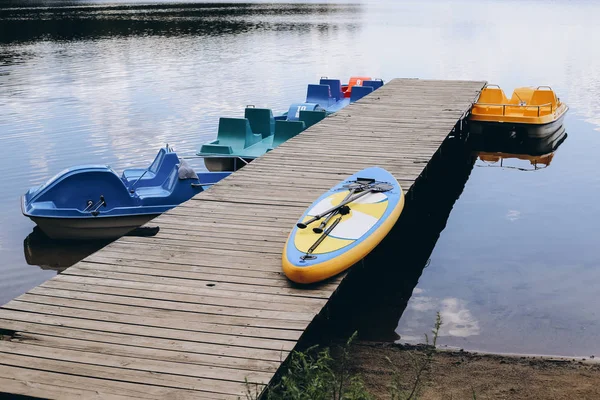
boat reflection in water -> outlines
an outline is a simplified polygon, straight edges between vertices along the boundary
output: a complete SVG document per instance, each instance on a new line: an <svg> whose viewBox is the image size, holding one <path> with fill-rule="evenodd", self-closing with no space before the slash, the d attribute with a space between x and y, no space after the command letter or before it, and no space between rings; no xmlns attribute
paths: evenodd
<svg viewBox="0 0 600 400"><path fill-rule="evenodd" d="M37 266L45 270L54 270L60 273L61 272L104 247L114 240L102 240L80 241L58 240L52 239L47 236L36 226L33 230L24 240L23 244L25 260L27 264ZM159 227L144 227L134 230L125 236L154 236L159 231Z"/></svg>
<svg viewBox="0 0 600 400"><path fill-rule="evenodd" d="M549 166L558 147L566 140L567 136L564 126L562 125L545 136L532 136L519 134L512 130L497 130L480 134L472 134L469 138L470 145L478 159L476 167L496 167L526 171L533 171L545 168Z"/></svg>

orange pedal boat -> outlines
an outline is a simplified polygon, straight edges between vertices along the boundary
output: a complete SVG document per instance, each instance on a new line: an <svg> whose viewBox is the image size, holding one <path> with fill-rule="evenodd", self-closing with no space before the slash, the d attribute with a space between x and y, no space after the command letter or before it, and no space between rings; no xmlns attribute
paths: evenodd
<svg viewBox="0 0 600 400"><path fill-rule="evenodd" d="M482 91L477 102L473 105L469 119L475 123L476 130L481 130L483 126L491 126L526 130L528 134L535 136L543 136L553 133L562 125L562 121L568 109L567 105L561 102L554 92L549 86L529 87L523 87L515 89L510 99L507 98L501 88L496 85L487 85Z"/></svg>
<svg viewBox="0 0 600 400"><path fill-rule="evenodd" d="M349 79L349 81L347 85L342 85L341 89L342 91L343 97L348 98L352 97L351 96L352 87L357 86L363 86L363 82L367 81L371 81L373 79L370 77L360 77L354 76Z"/></svg>

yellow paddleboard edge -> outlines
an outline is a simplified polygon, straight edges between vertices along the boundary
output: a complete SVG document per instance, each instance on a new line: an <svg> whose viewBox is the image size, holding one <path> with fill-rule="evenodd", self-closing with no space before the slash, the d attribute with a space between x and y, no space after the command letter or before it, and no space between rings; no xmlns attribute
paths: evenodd
<svg viewBox="0 0 600 400"><path fill-rule="evenodd" d="M320 263L305 267L299 267L292 264L288 261L287 252L288 243L292 235L289 236L284 247L282 261L282 267L285 274L289 279L296 283L307 284L318 282L336 275L363 259L367 255L378 245L394 226L398 219L403 209L405 201L404 194L401 190L400 199L390 214L380 226L372 233L358 244L351 249L335 258Z"/></svg>

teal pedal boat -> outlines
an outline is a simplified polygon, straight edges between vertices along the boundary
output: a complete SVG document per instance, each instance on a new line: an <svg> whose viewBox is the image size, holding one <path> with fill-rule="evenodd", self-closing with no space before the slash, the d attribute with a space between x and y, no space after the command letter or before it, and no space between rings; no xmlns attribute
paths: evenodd
<svg viewBox="0 0 600 400"><path fill-rule="evenodd" d="M249 107L245 109L244 118L220 118L218 128L217 139L203 145L197 154L204 158L204 162L207 169L212 172L234 171L238 169L288 140L326 117L326 111L317 104L302 103L292 105L286 115L274 117L271 109Z"/></svg>
<svg viewBox="0 0 600 400"><path fill-rule="evenodd" d="M342 85L340 80L322 78L318 84L309 84L307 90L306 103L293 103L283 115L274 116L271 109L250 106L246 107L243 118L220 118L216 140L203 144L197 154L204 159L205 166L211 172L234 171L278 146L333 113L369 94L383 85L383 80L369 80L361 78L351 78L349 85Z"/></svg>

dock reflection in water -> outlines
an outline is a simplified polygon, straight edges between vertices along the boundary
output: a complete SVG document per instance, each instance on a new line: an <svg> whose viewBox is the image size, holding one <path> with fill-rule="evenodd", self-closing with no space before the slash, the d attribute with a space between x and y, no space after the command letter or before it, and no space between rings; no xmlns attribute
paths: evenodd
<svg viewBox="0 0 600 400"><path fill-rule="evenodd" d="M458 140L447 140L429 165L423 178L417 182L408 194L405 208L398 222L390 233L373 252L366 257L360 265L355 266L331 303L326 321L322 321L332 338L345 338L357 330L360 340L416 342L424 342L423 334L428 332L434 321L430 314L440 311L444 322L440 334L447 337L464 338L481 334L481 328L478 320L468 307L469 298L464 299L452 296L437 298L417 286L423 271L428 267L433 250L446 224L455 203L462 193L474 166L495 162L506 168L513 168L505 162L525 161L535 169L549 165L555 152L568 136L562 126L553 133L545 137L523 137L507 131L483 136L471 136L466 143ZM402 338L398 330L399 322L407 307L411 308L412 320L402 326ZM422 316L414 320L416 314Z"/></svg>
<svg viewBox="0 0 600 400"><path fill-rule="evenodd" d="M336 295L331 302L327 321L322 322L332 337L347 337L357 330L361 340L394 341L400 338L396 331L398 322L404 311L430 256L455 202L461 194L475 162L475 158L460 139L446 139L440 152L435 155L423 176L407 194L405 207L396 225L383 241L359 265L355 265Z"/></svg>
<svg viewBox="0 0 600 400"><path fill-rule="evenodd" d="M567 136L566 129L562 126L543 135L527 135L510 130L497 130L480 135L471 133L466 146L477 160L462 199L448 223L448 228L431 255L431 267L422 277L396 328L402 342L421 342L433 323L436 310L442 314L441 345L484 351L498 350L496 343L502 343L501 351L514 353L576 355L592 337L582 337L582 346L574 346L567 351L555 348L554 341L569 317L547 314L551 308L547 297L536 303L530 288L537 285L543 293L550 291L564 299L556 289L545 289L558 286L555 275L568 274L562 280L567 283L575 274L576 267L561 260L562 255L555 258L555 263L542 264L540 254L552 252L550 243L556 243L554 230L547 228L557 221L553 200L560 197L553 168L547 169L556 157ZM537 327L546 325L546 334L538 331L536 339L528 338L524 326ZM523 227L523 219L530 224L537 219L538 230ZM495 286L504 286L509 296L499 294ZM486 185L476 185L484 178ZM516 199L517 187L522 196ZM531 312L534 308L540 309L539 314ZM440 256L440 248L447 250ZM533 234L535 239L526 241ZM558 163L558 174L562 164Z"/></svg>

